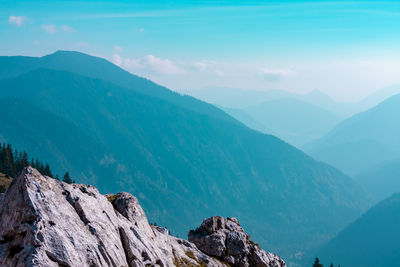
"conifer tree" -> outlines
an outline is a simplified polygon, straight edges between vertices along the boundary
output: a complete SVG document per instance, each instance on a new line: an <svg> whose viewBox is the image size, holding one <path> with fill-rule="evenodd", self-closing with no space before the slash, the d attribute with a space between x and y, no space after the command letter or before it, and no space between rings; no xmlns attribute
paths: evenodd
<svg viewBox="0 0 400 267"><path fill-rule="evenodd" d="M42 174L48 176L53 177L49 164L45 164L45 165L38 160L32 158L30 162L28 155L26 151L20 152L14 150L10 144L0 144L0 172L11 178L15 177L22 169L30 165L38 170Z"/></svg>
<svg viewBox="0 0 400 267"><path fill-rule="evenodd" d="M62 181L69 184L73 183L73 182L69 174L69 172L66 172L64 176Z"/></svg>
<svg viewBox="0 0 400 267"><path fill-rule="evenodd" d="M318 257L317 256L313 265L313 267L323 267L323 264L321 264Z"/></svg>

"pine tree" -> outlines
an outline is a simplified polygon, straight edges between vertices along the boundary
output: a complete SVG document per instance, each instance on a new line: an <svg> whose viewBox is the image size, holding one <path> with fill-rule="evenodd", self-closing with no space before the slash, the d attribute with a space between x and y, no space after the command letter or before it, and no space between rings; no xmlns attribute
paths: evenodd
<svg viewBox="0 0 400 267"><path fill-rule="evenodd" d="M49 165L50 164L46 164L45 166L45 170L44 173L46 176L53 177L53 173L52 175Z"/></svg>
<svg viewBox="0 0 400 267"><path fill-rule="evenodd" d="M66 172L64 176L62 181L69 184L73 183L73 182L69 174L69 172Z"/></svg>
<svg viewBox="0 0 400 267"><path fill-rule="evenodd" d="M323 267L323 264L321 264L318 257L317 256L313 265L313 267Z"/></svg>

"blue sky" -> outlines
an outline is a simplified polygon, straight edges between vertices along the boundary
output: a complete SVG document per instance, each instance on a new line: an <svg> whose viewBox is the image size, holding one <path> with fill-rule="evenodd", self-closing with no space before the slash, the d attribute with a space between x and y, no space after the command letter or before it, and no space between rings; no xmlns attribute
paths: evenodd
<svg viewBox="0 0 400 267"><path fill-rule="evenodd" d="M338 99L349 100L357 99L383 87L400 83L400 1L218 1L14 1L0 0L0 54L41 56L61 49L76 50L103 57L134 73L150 78L175 90L196 89L210 85L262 90L281 89L298 92L305 92L315 89L321 90Z"/></svg>

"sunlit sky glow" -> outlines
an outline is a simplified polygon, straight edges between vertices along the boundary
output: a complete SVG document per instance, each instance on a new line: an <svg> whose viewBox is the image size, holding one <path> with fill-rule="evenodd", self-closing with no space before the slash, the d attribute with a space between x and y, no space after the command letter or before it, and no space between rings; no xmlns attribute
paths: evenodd
<svg viewBox="0 0 400 267"><path fill-rule="evenodd" d="M110 1L14 1L0 0L0 54L40 56L59 50L76 50L106 58L133 73L149 78L174 90L197 89L206 86L219 86L261 90L280 89L303 93L317 88L340 100L355 100L383 87L400 83L400 1L307 1L270 1L266 2L236 1Z"/></svg>

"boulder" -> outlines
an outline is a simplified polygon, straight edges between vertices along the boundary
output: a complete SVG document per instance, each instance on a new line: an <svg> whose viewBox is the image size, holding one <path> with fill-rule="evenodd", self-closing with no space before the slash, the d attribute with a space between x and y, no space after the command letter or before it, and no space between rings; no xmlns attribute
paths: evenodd
<svg viewBox="0 0 400 267"><path fill-rule="evenodd" d="M278 256L272 253L267 252L261 249L259 245L250 240L249 235L245 233L243 229L236 218L229 218L225 219L219 216L215 216L204 220L200 227L189 232L188 237L189 241L193 243L204 253L212 256L232 266L245 267L249 266L264 267L279 267L286 266L285 262Z"/></svg>

